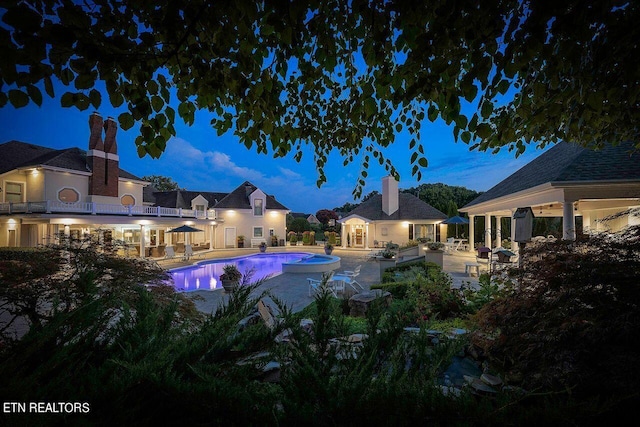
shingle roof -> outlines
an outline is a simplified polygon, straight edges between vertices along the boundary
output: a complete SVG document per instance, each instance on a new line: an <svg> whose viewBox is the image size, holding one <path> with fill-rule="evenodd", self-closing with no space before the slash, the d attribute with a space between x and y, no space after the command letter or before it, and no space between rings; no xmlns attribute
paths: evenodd
<svg viewBox="0 0 640 427"><path fill-rule="evenodd" d="M0 145L0 174L22 167L38 166L42 165L84 172L90 172L87 162L87 156L85 151L75 147L66 149L57 150L18 141L10 141ZM120 178L140 180L142 179L122 169L119 174Z"/></svg>
<svg viewBox="0 0 640 427"><path fill-rule="evenodd" d="M152 193L155 200L155 205L165 207L191 209L191 201L199 195L202 195L209 203L209 208L246 209L251 209L250 203L248 195L258 188L247 181L230 193L197 191L177 190L160 192L156 191ZM266 202L266 209L287 209L272 196L267 195ZM247 194L246 186L249 192Z"/></svg>
<svg viewBox="0 0 640 427"><path fill-rule="evenodd" d="M428 204L412 194L404 193L399 193L399 209L391 215L385 214L382 209L382 195L378 194L371 197L349 212L344 216L357 215L372 220L395 220L426 219L435 220L446 219L447 215Z"/></svg>
<svg viewBox="0 0 640 427"><path fill-rule="evenodd" d="M640 181L640 152L634 152L634 144L630 142L621 143L615 146L609 145L598 151L593 151L571 143L561 142L547 151L469 203L464 208L522 191L545 183L564 182L611 181L629 180L634 181Z"/></svg>
<svg viewBox="0 0 640 427"><path fill-rule="evenodd" d="M251 209L250 201L248 196L258 188L246 180L245 182L228 194L214 206L215 208L236 209ZM268 195L266 197L265 209L280 209L287 210L289 209L276 200L274 196Z"/></svg>
<svg viewBox="0 0 640 427"><path fill-rule="evenodd" d="M199 195L202 195L208 202L210 208L213 208L217 202L225 197L228 193L213 192L178 190L174 190L170 191L161 191L163 192L155 191L153 193L153 197L156 206L159 206L173 208L178 208L191 209L191 201Z"/></svg>

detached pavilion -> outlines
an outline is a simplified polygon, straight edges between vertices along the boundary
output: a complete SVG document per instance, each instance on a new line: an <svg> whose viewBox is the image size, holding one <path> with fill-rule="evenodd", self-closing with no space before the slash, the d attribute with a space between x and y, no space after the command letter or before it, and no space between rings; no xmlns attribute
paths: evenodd
<svg viewBox="0 0 640 427"><path fill-rule="evenodd" d="M513 215L518 207L530 207L536 217L562 217L563 239L573 241L576 237L576 217L581 216L584 232L617 231L629 225L640 224L640 218L632 215L624 215L606 222L600 220L616 213L640 206L640 151L636 150L632 142L626 142L613 146L609 145L596 152L571 143L561 142L526 165L459 210L469 215L469 238L470 248L474 249L474 221L477 216L485 216L484 246L492 248L491 216L496 216L496 247L502 242L501 218L510 216L512 234L514 229Z"/></svg>

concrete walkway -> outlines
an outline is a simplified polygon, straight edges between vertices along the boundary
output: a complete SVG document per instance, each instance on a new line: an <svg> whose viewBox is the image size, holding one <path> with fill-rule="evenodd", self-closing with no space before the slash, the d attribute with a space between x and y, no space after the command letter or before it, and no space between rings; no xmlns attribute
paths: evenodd
<svg viewBox="0 0 640 427"><path fill-rule="evenodd" d="M313 301L313 296L309 296L307 278L321 279L322 273L283 273L265 281L258 291L268 290L276 297L282 300L295 312L300 311ZM360 264L362 270L356 280L367 290L371 285L380 283L380 270L378 261L367 259L370 251L334 249L332 254L341 258L341 265L337 272L345 270L352 270ZM465 262L476 262L474 253L460 251L453 254L444 254L444 271L452 276L454 288L459 288L463 283L477 284L478 278L465 274ZM258 249L240 249L218 250L203 253L187 262L179 259L169 260L158 260L159 265L166 269L171 269L189 265L204 259L222 259L258 253ZM211 291L198 291L188 292L189 296L197 296L195 302L198 309L206 313L211 313L221 304L226 303L228 296L222 289ZM323 247L298 246L293 248L285 247L269 248L266 252L301 251L315 253L324 253Z"/></svg>

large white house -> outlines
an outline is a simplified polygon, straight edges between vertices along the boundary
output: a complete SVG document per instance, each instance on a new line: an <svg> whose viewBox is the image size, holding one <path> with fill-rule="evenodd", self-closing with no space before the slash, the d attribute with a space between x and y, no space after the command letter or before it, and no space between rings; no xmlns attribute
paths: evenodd
<svg viewBox="0 0 640 427"><path fill-rule="evenodd" d="M129 243L142 256L163 256L164 246L184 244L186 240L205 249L237 247L239 235L245 236L245 247L263 241L271 243L270 235L284 236L286 231L286 215L290 210L249 182L245 182L230 193L176 191L172 192L155 192L146 181L120 168L116 140L117 124L113 118L103 119L95 112L89 119L90 134L88 151L75 148L57 150L37 145L16 141L0 144L0 246L29 247L55 242L61 234L78 238L92 233L102 241L116 239ZM171 229L186 224L203 231L194 233L167 233Z"/></svg>
<svg viewBox="0 0 640 427"><path fill-rule="evenodd" d="M343 247L361 248L366 249L378 246L379 247L391 242L401 244L422 238L432 241L441 241L443 234L440 229L440 225L448 216L412 194L398 192L398 182L394 177L388 176L382 179L382 194L376 194L360 204L345 217L339 220L342 226L341 235L341 243Z"/></svg>

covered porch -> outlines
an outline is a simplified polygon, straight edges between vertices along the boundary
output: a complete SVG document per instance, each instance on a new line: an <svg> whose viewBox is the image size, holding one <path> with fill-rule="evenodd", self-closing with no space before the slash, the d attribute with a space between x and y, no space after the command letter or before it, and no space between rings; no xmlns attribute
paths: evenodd
<svg viewBox="0 0 640 427"><path fill-rule="evenodd" d="M492 248L499 247L504 239L511 240L512 250L518 247L514 241L515 221L512 216L519 207L530 207L535 217L562 218L562 240L575 240L577 235L576 218L582 217L582 232L586 233L606 231L617 231L627 226L638 223L638 217L623 215L611 220L605 220L610 216L640 205L638 198L639 192L638 184L619 182L589 183L547 183L512 194L464 207L459 210L469 214L469 246L472 250L478 246ZM485 225L481 234L477 232L476 228L477 217L483 217ZM503 218L509 218L511 226L509 232L502 229ZM478 234L484 236L475 242ZM492 223L496 224L492 230Z"/></svg>

